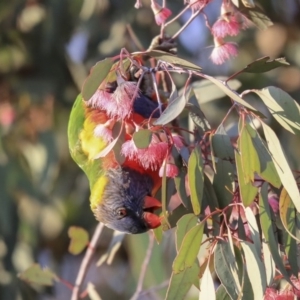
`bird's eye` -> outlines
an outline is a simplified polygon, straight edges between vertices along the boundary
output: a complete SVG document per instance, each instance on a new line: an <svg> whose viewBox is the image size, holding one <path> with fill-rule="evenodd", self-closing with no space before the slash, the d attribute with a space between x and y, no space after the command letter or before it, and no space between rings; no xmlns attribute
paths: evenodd
<svg viewBox="0 0 300 300"><path fill-rule="evenodd" d="M116 212L117 218L120 219L121 219L127 215L127 210L124 208L119 208Z"/></svg>

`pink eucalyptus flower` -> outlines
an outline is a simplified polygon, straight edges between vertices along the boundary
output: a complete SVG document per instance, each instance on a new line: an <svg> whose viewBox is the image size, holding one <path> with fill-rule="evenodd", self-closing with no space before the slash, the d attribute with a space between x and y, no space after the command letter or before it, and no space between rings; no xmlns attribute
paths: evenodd
<svg viewBox="0 0 300 300"><path fill-rule="evenodd" d="M137 10L138 9L142 7L142 5L141 0L137 0L134 6Z"/></svg>
<svg viewBox="0 0 300 300"><path fill-rule="evenodd" d="M164 173L165 170L166 174L166 177L173 178L177 176L178 176L179 172L178 168L175 164L175 163L174 159L172 155L169 155L163 162L160 168L159 172L159 176L162 177L163 177Z"/></svg>
<svg viewBox="0 0 300 300"><path fill-rule="evenodd" d="M154 1L152 1L151 4L151 8L154 14L155 20L157 24L157 25L161 26L160 25L164 24L166 20L170 17L172 13L169 9L165 7L161 7L159 4Z"/></svg>
<svg viewBox="0 0 300 300"><path fill-rule="evenodd" d="M95 127L94 131L94 135L97 137L99 137L108 142L111 142L113 139L112 133L112 129L115 123L115 120L109 120L104 124L99 124Z"/></svg>
<svg viewBox="0 0 300 300"><path fill-rule="evenodd" d="M239 34L241 27L241 23L239 23L234 15L222 16L216 21L212 27L212 33L214 37L219 38L223 38L226 36L235 36Z"/></svg>
<svg viewBox="0 0 300 300"><path fill-rule="evenodd" d="M223 64L224 62L228 60L232 57L236 57L238 53L237 47L236 43L226 42L219 38L215 38L214 40L215 44L214 48L211 54L210 58L214 64L219 65Z"/></svg>
<svg viewBox="0 0 300 300"><path fill-rule="evenodd" d="M108 102L107 103L105 107L103 107L107 112L110 117L115 117L119 119L123 119L129 116L132 110L133 100L134 102L133 96L138 94L136 82L124 81L123 80L118 86L112 95L112 101Z"/></svg>
<svg viewBox="0 0 300 300"><path fill-rule="evenodd" d="M179 150L183 147L184 147L183 141L182 140L183 138L181 136L177 135L172 135L172 137L174 144L177 149L178 150Z"/></svg>
<svg viewBox="0 0 300 300"><path fill-rule="evenodd" d="M98 89L94 94L87 102L88 105L94 108L103 109L112 101L112 94L100 89Z"/></svg>
<svg viewBox="0 0 300 300"><path fill-rule="evenodd" d="M271 208L275 214L278 214L279 210L279 205L278 196L275 194L269 194L268 197L268 202Z"/></svg>
<svg viewBox="0 0 300 300"><path fill-rule="evenodd" d="M126 141L122 146L121 153L126 157L131 160L137 161L143 168L148 169L156 170L162 163L167 154L168 150L168 145L166 142L162 142L153 134L152 140L148 148L142 149L137 148L133 140Z"/></svg>

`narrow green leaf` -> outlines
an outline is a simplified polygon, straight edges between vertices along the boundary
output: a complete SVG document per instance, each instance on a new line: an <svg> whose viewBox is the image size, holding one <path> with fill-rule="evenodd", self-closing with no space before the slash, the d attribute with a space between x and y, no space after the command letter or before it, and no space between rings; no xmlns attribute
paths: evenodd
<svg viewBox="0 0 300 300"><path fill-rule="evenodd" d="M180 115L180 114L184 109L188 101L193 94L193 90L189 87L188 86L186 93L183 92L183 94L179 96L170 102L169 102L167 107L160 116L156 121L155 119L154 125L166 125Z"/></svg>
<svg viewBox="0 0 300 300"><path fill-rule="evenodd" d="M211 272L209 266L209 264L207 264L207 266L201 279L200 286L199 300L205 300L209 299L210 300L214 300L216 299L216 295L215 290L214 283Z"/></svg>
<svg viewBox="0 0 300 300"><path fill-rule="evenodd" d="M182 244L182 242L187 232L197 224L198 218L193 214L186 214L177 222L176 237L176 246L177 252L178 252Z"/></svg>
<svg viewBox="0 0 300 300"><path fill-rule="evenodd" d="M279 204L279 208L280 218L285 229L293 238L299 242L300 242L300 239L295 236L292 232L294 231L296 224L296 218L295 220L296 215L295 211L295 207L290 197L285 188L283 188L280 195Z"/></svg>
<svg viewBox="0 0 300 300"><path fill-rule="evenodd" d="M204 223L200 223L188 231L183 240L181 246L177 255L174 261L173 262L173 272L176 274L181 272L188 268L192 267L194 264L198 254L202 240L203 231L204 225Z"/></svg>
<svg viewBox="0 0 300 300"><path fill-rule="evenodd" d="M87 245L89 241L89 236L87 231L81 227L71 226L68 230L68 235L71 240L69 246L68 250L71 254L76 255L82 252Z"/></svg>
<svg viewBox="0 0 300 300"><path fill-rule="evenodd" d="M209 80L203 79L205 80L202 80L196 81L191 84L193 89L194 89L195 96L199 105L224 97L226 95L223 90L219 89L215 89L215 84ZM229 87L233 90L237 90L241 87L241 83L238 79L233 79L228 81L228 83ZM214 77L218 80L224 81L228 78L220 76Z"/></svg>
<svg viewBox="0 0 300 300"><path fill-rule="evenodd" d="M174 179L175 186L182 203L186 208L191 208L191 203L190 198L191 197L187 196L186 189L186 184L185 186L186 180L186 172L184 168L181 168L178 175Z"/></svg>
<svg viewBox="0 0 300 300"><path fill-rule="evenodd" d="M262 122L262 124L265 136L271 156L278 174L281 180L283 185L287 191L296 208L299 213L300 211L300 204L299 200L300 196L297 184L282 149L279 140L274 132L269 126Z"/></svg>
<svg viewBox="0 0 300 300"><path fill-rule="evenodd" d="M262 73L267 72L273 69L283 66L290 65L286 60L284 57L279 58L272 60L270 60L270 57L266 56L261 58L260 58L249 64L243 69L243 72L254 73Z"/></svg>
<svg viewBox="0 0 300 300"><path fill-rule="evenodd" d="M220 285L216 291L216 300L230 300L232 299L228 294L224 286L225 285L220 284Z"/></svg>
<svg viewBox="0 0 300 300"><path fill-rule="evenodd" d="M280 195L279 206L280 218L284 227L287 232L283 231L283 237L286 255L287 255L290 266L293 273L297 278L299 269L298 267L297 258L298 255L297 244L300 240L296 235L296 213L295 208L288 194L284 188L283 188Z"/></svg>
<svg viewBox="0 0 300 300"><path fill-rule="evenodd" d="M299 133L300 129L300 107L298 103L287 93L281 89L273 86L268 87L261 90L253 90L263 101L272 115L284 128L292 133Z"/></svg>
<svg viewBox="0 0 300 300"><path fill-rule="evenodd" d="M206 75L204 77L212 82L217 86L228 96L234 101L253 111L257 111L254 107L249 104L243 99L239 96L239 94L231 89L225 82L218 80L213 77Z"/></svg>
<svg viewBox="0 0 300 300"><path fill-rule="evenodd" d="M248 242L242 241L241 244L244 254L246 262L247 269L247 273L249 277L254 295L254 299L263 299L264 294L266 287L266 283L265 270L259 255L257 253L254 245Z"/></svg>
<svg viewBox="0 0 300 300"><path fill-rule="evenodd" d="M263 234L262 235L262 244L264 263L266 271L266 278L267 286L271 286L271 285L273 282L276 272L276 266L271 254L269 247Z"/></svg>
<svg viewBox="0 0 300 300"><path fill-rule="evenodd" d="M256 219L254 214L251 208L249 207L248 206L245 210L245 215L248 223L251 236L252 240L256 250L257 253L260 257L261 250L261 246L260 235Z"/></svg>
<svg viewBox="0 0 300 300"><path fill-rule="evenodd" d="M227 205L231 203L233 195L234 185L235 180L234 177L234 170L231 162L224 160L220 159L216 164L216 174L214 175L213 182L213 187L215 191L218 200L219 206L221 209L226 207Z"/></svg>
<svg viewBox="0 0 300 300"><path fill-rule="evenodd" d="M224 287L229 295L233 300L238 299L239 291L238 287L239 283L237 284L235 275L236 271L236 264L235 257L231 250L230 244L224 241L219 241L216 247L215 252L214 260L216 273L221 283Z"/></svg>
<svg viewBox="0 0 300 300"><path fill-rule="evenodd" d="M258 134L258 132L247 123L245 125L247 129L247 130L251 136L253 143L254 146L257 152L259 159L259 163L260 169L256 171L259 176L266 181L273 185L274 187L279 188L281 185L281 181L276 170L275 166L263 140L262 139Z"/></svg>
<svg viewBox="0 0 300 300"><path fill-rule="evenodd" d="M213 150L214 156L215 156L221 159L228 159L233 160L234 158L234 150L229 137L226 132L224 127L222 123L212 135L211 145Z"/></svg>
<svg viewBox="0 0 300 300"><path fill-rule="evenodd" d="M189 111L189 115L198 129L201 135L203 135L203 134L211 129L211 127L209 123L201 109L197 106L187 102L186 107Z"/></svg>
<svg viewBox="0 0 300 300"><path fill-rule="evenodd" d="M164 51L156 50L150 50L152 51L143 52L139 53L143 55L148 55L156 59L172 64L172 65L186 68L190 70L196 71L200 71L201 69L201 67L190 62L184 59L183 59L171 54Z"/></svg>
<svg viewBox="0 0 300 300"><path fill-rule="evenodd" d="M57 276L52 272L48 269L42 269L40 265L38 264L33 264L32 266L27 269L23 272L19 274L18 275L19 278L24 281L31 284L34 284L46 286L52 286L54 280L58 280Z"/></svg>
<svg viewBox="0 0 300 300"><path fill-rule="evenodd" d="M238 299L248 300L252 300L254 299L254 295L252 286L250 282L249 277L246 271L247 271L247 267L245 263L245 259L241 252L242 252L242 247L240 250L235 244L234 246L234 252L236 261L238 268L239 281L240 281L242 287L242 291L239 296L240 298Z"/></svg>
<svg viewBox="0 0 300 300"><path fill-rule="evenodd" d="M290 282L289 275L288 275L284 265L278 251L278 246L279 248L278 242L275 237L272 221L272 216L269 205L268 200L268 184L265 182L261 188L261 191L259 197L259 210L261 227L265 238L265 241L268 245L274 261L277 267L285 278L286 280Z"/></svg>
<svg viewBox="0 0 300 300"><path fill-rule="evenodd" d="M240 4L240 12L243 14L256 25L259 29L264 30L273 25L273 23L268 16L266 16L262 9L257 5L254 6L256 7L247 7L243 5L242 7Z"/></svg>
<svg viewBox="0 0 300 300"><path fill-rule="evenodd" d="M204 174L204 191L203 198L204 202L208 203L211 212L213 212L217 209L219 208L218 200L214 189L211 182L206 174ZM212 218L212 227L213 231L212 233L214 236L218 236L220 232L220 226L221 220L220 222L220 217L218 214L214 214L211 218Z"/></svg>
<svg viewBox="0 0 300 300"><path fill-rule="evenodd" d="M258 188L252 185L251 181L246 182L245 179L243 170L242 165L242 158L240 154L236 151L235 154L236 165L237 169L238 179L241 197L243 203L246 207L250 205L254 200L257 194L258 190Z"/></svg>
<svg viewBox="0 0 300 300"><path fill-rule="evenodd" d="M166 300L180 300L185 299L186 295L197 278L198 278L199 268L198 264L194 263L192 266L177 274L173 272L171 276L169 285L165 299Z"/></svg>
<svg viewBox="0 0 300 300"><path fill-rule="evenodd" d="M203 195L204 180L203 169L203 162L201 153L199 147L195 147L190 156L188 163L188 178L191 196L191 200L193 209L195 215L199 215L201 210L201 203Z"/></svg>
<svg viewBox="0 0 300 300"><path fill-rule="evenodd" d="M90 74L85 81L83 87L82 91L82 95L84 100L87 101L92 97L99 87L105 78L106 78L110 71L112 66L113 66L114 62L112 58L107 58L99 62L91 69L91 73Z"/></svg>
<svg viewBox="0 0 300 300"><path fill-rule="evenodd" d="M254 181L254 173L258 170L260 170L260 163L258 155L252 141L251 135L250 135L246 125L244 125L239 133L238 146L240 153L242 168L243 172L239 175L244 177L244 181L247 185L250 181L252 184Z"/></svg>
<svg viewBox="0 0 300 300"><path fill-rule="evenodd" d="M152 133L150 130L146 129L140 129L140 130L134 133L133 135L133 139L134 143L137 148L142 149L148 148L148 147L150 144L152 137Z"/></svg>

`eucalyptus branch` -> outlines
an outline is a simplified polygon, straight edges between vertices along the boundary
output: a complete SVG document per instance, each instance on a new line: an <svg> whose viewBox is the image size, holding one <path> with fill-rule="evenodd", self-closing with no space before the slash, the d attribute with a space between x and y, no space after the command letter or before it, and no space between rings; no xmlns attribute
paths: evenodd
<svg viewBox="0 0 300 300"><path fill-rule="evenodd" d="M97 226L90 243L87 249L84 257L80 266L72 293L71 300L78 300L79 298L79 291L85 277L88 267L88 266L95 251L95 248L104 227L104 223L99 223Z"/></svg>

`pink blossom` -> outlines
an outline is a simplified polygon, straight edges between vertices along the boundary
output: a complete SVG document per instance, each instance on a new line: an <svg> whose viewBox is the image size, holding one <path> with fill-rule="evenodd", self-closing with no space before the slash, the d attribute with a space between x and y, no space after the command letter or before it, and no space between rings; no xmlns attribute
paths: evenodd
<svg viewBox="0 0 300 300"><path fill-rule="evenodd" d="M123 119L129 116L132 110L133 101L134 94L138 95L137 86L137 82L123 81L118 86L115 91L112 95L112 101L108 102L107 102L105 107L103 107L107 112L110 117L115 117L121 119Z"/></svg>
<svg viewBox="0 0 300 300"><path fill-rule="evenodd" d="M175 147L179 150L183 147L184 147L183 141L182 140L183 138L181 136L177 135L172 135L172 137Z"/></svg>
<svg viewBox="0 0 300 300"><path fill-rule="evenodd" d="M111 102L112 102L112 94L100 89L98 89L94 94L87 102L88 105L94 108L103 109Z"/></svg>
<svg viewBox="0 0 300 300"><path fill-rule="evenodd" d="M138 9L142 7L142 5L141 0L137 0L134 6L137 10Z"/></svg>
<svg viewBox="0 0 300 300"><path fill-rule="evenodd" d="M101 137L104 140L108 142L110 142L113 140L112 131L113 126L115 123L115 121L113 120L109 120L104 124L99 124L95 127L94 131L94 135L97 137Z"/></svg>
<svg viewBox="0 0 300 300"><path fill-rule="evenodd" d="M278 214L279 210L279 205L278 196L275 194L272 194L268 195L268 202L271 208L275 214Z"/></svg>
<svg viewBox="0 0 300 300"><path fill-rule="evenodd" d="M172 13L171 10L165 7L161 7L159 4L154 1L151 2L151 7L154 14L155 20L157 24L157 25L161 26L160 25L164 24L166 20L170 17Z"/></svg>
<svg viewBox="0 0 300 300"><path fill-rule="evenodd" d="M168 150L168 145L166 142L162 142L153 134L152 140L148 148L140 149L136 147L133 140L126 141L122 146L121 153L126 157L131 160L137 161L143 168L148 169L156 170L162 163L167 154Z"/></svg>
<svg viewBox="0 0 300 300"><path fill-rule="evenodd" d="M237 20L234 15L231 15L226 17L222 16L216 21L212 27L212 34L217 38L223 38L226 36L234 36L238 35L240 31L241 25Z"/></svg>
<svg viewBox="0 0 300 300"><path fill-rule="evenodd" d="M278 295L277 289L276 291L274 288L272 288L268 287L265 292L264 300L276 300Z"/></svg>
<svg viewBox="0 0 300 300"><path fill-rule="evenodd" d="M170 163L166 163L164 162L160 168L159 171L159 176L162 177L164 176L164 169L166 169L166 177L173 178L177 176L178 176L179 171L177 166L174 164Z"/></svg>
<svg viewBox="0 0 300 300"><path fill-rule="evenodd" d="M13 108L9 102L5 102L0 104L0 125L7 127L11 125L13 122L15 118L15 112Z"/></svg>
<svg viewBox="0 0 300 300"><path fill-rule="evenodd" d="M230 42L226 42L219 38L215 38L214 40L215 44L214 48L211 54L210 58L214 64L219 65L223 64L224 62L232 57L236 57L238 53L237 46L235 43Z"/></svg>

